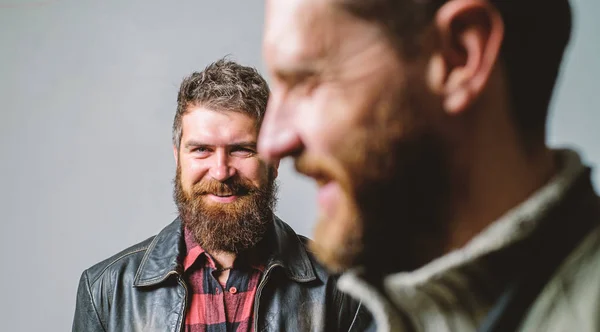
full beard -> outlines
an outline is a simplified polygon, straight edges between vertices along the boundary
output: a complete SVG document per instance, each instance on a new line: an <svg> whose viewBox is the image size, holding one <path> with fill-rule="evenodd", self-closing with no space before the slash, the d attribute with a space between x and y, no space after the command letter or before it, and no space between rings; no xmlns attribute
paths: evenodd
<svg viewBox="0 0 600 332"><path fill-rule="evenodd" d="M313 248L317 257L332 271L341 272L351 267L360 266L364 268L365 277L375 283L384 275L394 272L413 270L439 254L446 229L447 202L449 186L447 149L441 138L431 129L431 119L427 122L426 114L433 114L431 110L418 109L419 93L410 87L406 87L394 103L378 106L371 119L365 120L361 129L344 138L332 160L327 164L323 161L322 167L330 169L330 173L343 189L344 196L335 216L326 219L321 217L316 226ZM308 162L302 160L302 155L297 161L297 167L302 170ZM394 108L390 105L401 105Z"/></svg>
<svg viewBox="0 0 600 332"><path fill-rule="evenodd" d="M178 166L174 183L174 198L183 224L193 235L197 243L205 250L209 252L224 252L239 253L255 246L263 237L269 225L273 220L273 213L276 202L277 185L274 178L274 172L270 170L269 179L264 187L255 187L250 181L238 177L228 179L225 183L214 180L202 181L194 184L188 193L181 185L181 171ZM239 197L231 203L206 202L206 194L226 195L230 193Z"/></svg>

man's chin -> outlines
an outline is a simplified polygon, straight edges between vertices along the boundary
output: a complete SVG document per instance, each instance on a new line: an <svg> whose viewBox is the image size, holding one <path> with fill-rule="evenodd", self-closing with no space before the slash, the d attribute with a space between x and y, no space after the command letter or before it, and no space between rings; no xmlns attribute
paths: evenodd
<svg viewBox="0 0 600 332"><path fill-rule="evenodd" d="M340 273L358 264L359 258L362 252L362 228L355 214L349 213L350 209L338 209L337 216L331 218L327 217L320 217L315 227L314 234L314 240L310 246L316 257L326 268L335 273Z"/></svg>

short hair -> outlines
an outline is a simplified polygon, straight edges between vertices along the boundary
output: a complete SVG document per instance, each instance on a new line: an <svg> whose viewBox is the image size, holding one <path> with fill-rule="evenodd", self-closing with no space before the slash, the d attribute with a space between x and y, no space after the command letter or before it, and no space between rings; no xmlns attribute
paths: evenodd
<svg viewBox="0 0 600 332"><path fill-rule="evenodd" d="M173 143L179 150L182 134L182 119L191 106L202 106L219 111L232 111L244 113L254 118L258 129L264 116L269 95L269 88L266 81L255 68L241 65L225 58L209 64L202 72L195 72L184 78L180 86L177 99L177 108L173 123L172 132Z"/></svg>
<svg viewBox="0 0 600 332"><path fill-rule="evenodd" d="M512 119L525 144L533 146L544 142L546 131L546 122L548 109L556 83L564 53L570 38L572 26L572 13L568 0L550 0L544 1L522 0L487 0L497 8L503 19L505 27L505 37L501 47L500 58L505 65L511 102L513 109ZM431 23L436 13L448 0L335 0L342 8L359 18L379 24L389 36L401 55L409 57L418 55L421 34Z"/></svg>

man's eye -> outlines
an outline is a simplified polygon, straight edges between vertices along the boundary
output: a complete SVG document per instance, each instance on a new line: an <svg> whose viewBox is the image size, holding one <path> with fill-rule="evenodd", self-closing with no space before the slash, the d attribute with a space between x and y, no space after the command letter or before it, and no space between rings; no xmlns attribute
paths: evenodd
<svg viewBox="0 0 600 332"><path fill-rule="evenodd" d="M236 148L231 151L231 153L232 155L244 157L248 157L252 156L256 153L254 150L247 148Z"/></svg>
<svg viewBox="0 0 600 332"><path fill-rule="evenodd" d="M209 149L205 147L198 147L192 150L192 152L196 154L202 154L202 155L206 154L210 152L210 149Z"/></svg>

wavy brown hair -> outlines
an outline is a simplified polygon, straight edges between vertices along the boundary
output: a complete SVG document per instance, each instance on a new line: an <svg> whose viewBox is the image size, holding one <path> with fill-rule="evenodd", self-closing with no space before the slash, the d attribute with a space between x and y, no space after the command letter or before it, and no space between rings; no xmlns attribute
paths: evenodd
<svg viewBox="0 0 600 332"><path fill-rule="evenodd" d="M172 133L173 137L173 144L179 149L182 133L182 118L190 107L202 105L214 110L219 110L241 112L249 115L256 120L257 130L263 119L270 91L266 81L255 68L241 65L225 58L223 58L210 64L202 72L195 72L183 79L177 96L177 108L173 123Z"/></svg>

